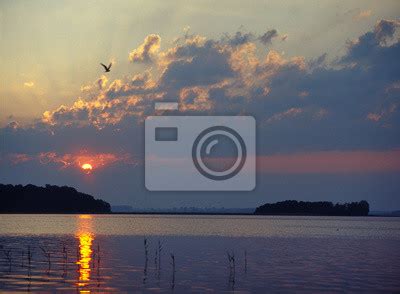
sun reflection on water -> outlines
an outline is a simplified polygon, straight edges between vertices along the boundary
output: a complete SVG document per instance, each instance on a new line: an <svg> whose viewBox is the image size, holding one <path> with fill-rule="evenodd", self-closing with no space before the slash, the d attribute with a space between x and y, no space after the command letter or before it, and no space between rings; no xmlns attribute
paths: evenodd
<svg viewBox="0 0 400 294"><path fill-rule="evenodd" d="M91 271L91 263L93 251L92 246L95 236L92 229L92 216L88 215L80 215L78 219L78 224L77 237L79 240L79 260L75 263L79 265L79 280L77 284L78 287L84 287L88 285L90 281ZM82 293L87 292L84 290L79 291Z"/></svg>

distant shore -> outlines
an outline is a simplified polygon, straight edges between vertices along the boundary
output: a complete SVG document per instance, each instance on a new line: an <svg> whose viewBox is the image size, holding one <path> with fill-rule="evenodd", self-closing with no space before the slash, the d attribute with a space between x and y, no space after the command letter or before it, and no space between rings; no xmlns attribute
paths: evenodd
<svg viewBox="0 0 400 294"><path fill-rule="evenodd" d="M210 216L254 216L258 217L279 216L287 217L288 216L299 216L322 217L400 217L400 215L396 214L374 214L363 216L348 216L326 215L320 215L312 214L314 215L306 214L277 214L261 215L249 213L224 213L210 212L206 213L186 212L118 212L96 213L77 213L73 212L69 213L32 213L10 212L8 213L0 213L0 215L19 215L17 214L26 215L83 215L87 214L92 215L178 215L191 216L189 215L198 216L203 216L201 215Z"/></svg>
<svg viewBox="0 0 400 294"><path fill-rule="evenodd" d="M341 216L333 215L320 215L312 214L314 215L306 214L278 214L260 215L252 213L212 213L214 212L207 213L177 212L111 212L113 213L108 213L106 214L121 215L225 215L230 216L228 215L237 216L262 216L260 217L269 216L314 216L318 217L327 216L327 217L334 216L339 217ZM386 214L382 215L372 214L371 215L361 216L343 216L346 217L400 217L400 215L396 215Z"/></svg>

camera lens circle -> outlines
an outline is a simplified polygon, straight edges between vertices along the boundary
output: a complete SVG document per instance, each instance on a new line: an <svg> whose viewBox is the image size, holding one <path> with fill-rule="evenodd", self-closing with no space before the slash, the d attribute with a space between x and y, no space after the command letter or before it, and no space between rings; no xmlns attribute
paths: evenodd
<svg viewBox="0 0 400 294"><path fill-rule="evenodd" d="M192 158L195 166L202 175L210 179L217 180L225 180L233 177L241 170L246 160L246 146L241 136L234 130L228 127L222 126L213 126L201 132L193 143L192 152ZM222 169L211 166L205 159L203 155L209 155L212 149L222 142L227 143L226 149L234 150L235 158L215 158L220 162L226 161L229 164Z"/></svg>

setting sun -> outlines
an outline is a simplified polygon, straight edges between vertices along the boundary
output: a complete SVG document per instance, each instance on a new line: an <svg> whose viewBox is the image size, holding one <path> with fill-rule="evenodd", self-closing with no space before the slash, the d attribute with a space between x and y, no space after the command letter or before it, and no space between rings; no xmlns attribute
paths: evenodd
<svg viewBox="0 0 400 294"><path fill-rule="evenodd" d="M87 163L83 164L82 164L81 168L85 171L91 171L93 168L91 164Z"/></svg>

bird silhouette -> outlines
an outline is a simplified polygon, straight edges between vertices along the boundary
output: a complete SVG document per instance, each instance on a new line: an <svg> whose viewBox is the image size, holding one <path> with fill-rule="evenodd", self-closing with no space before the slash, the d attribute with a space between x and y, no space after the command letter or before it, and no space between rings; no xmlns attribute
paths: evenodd
<svg viewBox="0 0 400 294"><path fill-rule="evenodd" d="M112 63L110 63L108 67L102 63L99 63L104 67L105 71L106 72L110 72L110 69L112 65Z"/></svg>

